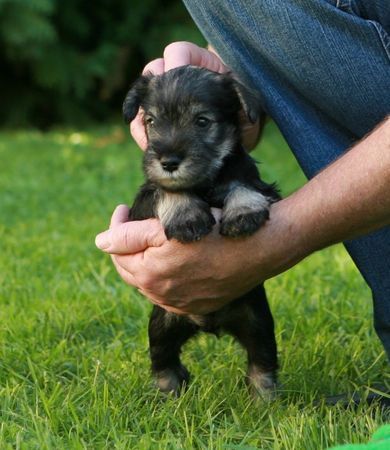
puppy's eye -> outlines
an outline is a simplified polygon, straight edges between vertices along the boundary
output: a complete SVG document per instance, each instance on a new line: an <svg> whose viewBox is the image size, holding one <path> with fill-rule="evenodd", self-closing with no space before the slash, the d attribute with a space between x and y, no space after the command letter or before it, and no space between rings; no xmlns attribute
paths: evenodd
<svg viewBox="0 0 390 450"><path fill-rule="evenodd" d="M154 125L154 120L153 118L149 116L150 117L146 117L145 119L145 123L150 127Z"/></svg>
<svg viewBox="0 0 390 450"><path fill-rule="evenodd" d="M196 123L197 126L202 128L206 128L211 122L208 118L201 116L197 118L195 123Z"/></svg>

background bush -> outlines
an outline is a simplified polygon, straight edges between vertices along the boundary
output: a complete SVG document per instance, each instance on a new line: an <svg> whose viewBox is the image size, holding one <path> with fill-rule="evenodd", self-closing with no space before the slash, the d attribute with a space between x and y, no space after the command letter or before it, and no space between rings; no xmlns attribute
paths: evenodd
<svg viewBox="0 0 390 450"><path fill-rule="evenodd" d="M0 78L2 89L0 115L0 124L13 125L31 124L44 127L60 122L79 124L91 119L106 120L113 112L117 112L129 84L137 75L147 61L160 55L165 45L174 40L190 40L200 44L204 43L180 0L97 0L90 2L83 0L0 0L0 45L2 49L0 57L1 71Z"/></svg>

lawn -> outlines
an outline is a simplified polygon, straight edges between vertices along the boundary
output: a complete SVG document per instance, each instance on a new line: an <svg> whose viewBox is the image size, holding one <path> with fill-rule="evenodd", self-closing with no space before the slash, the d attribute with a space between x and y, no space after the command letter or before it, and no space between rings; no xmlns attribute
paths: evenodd
<svg viewBox="0 0 390 450"><path fill-rule="evenodd" d="M129 203L142 180L141 153L131 141L124 127L120 125L82 130L58 130L45 134L35 131L0 132L0 449L255 449L317 450L347 442L364 442L385 419L377 406L361 406L356 410L314 405L315 401L328 395L357 390L366 394L373 383L383 381L387 365L383 350L373 330L370 292L341 245L315 254L288 272L266 283L275 319L280 358L281 391L277 400L270 404L251 400L244 384L245 360L243 352L228 336L218 339L203 334L186 345L183 358L193 375L192 385L180 399L166 398L155 392L150 375L146 332L150 306L137 292L123 283L113 269L108 257L94 247L94 236L105 228L114 207L120 203ZM267 128L263 143L255 152L265 180L278 182L285 195L299 187L305 180L272 123Z"/></svg>

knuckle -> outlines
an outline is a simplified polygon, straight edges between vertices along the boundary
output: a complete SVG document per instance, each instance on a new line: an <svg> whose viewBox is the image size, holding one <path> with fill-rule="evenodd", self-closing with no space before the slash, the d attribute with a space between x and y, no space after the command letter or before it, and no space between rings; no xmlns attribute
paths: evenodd
<svg viewBox="0 0 390 450"><path fill-rule="evenodd" d="M124 249L130 249L131 247L131 242L132 236L129 228L125 228L124 231L123 235L123 239L122 240Z"/></svg>
<svg viewBox="0 0 390 450"><path fill-rule="evenodd" d="M168 44L164 49L163 55L165 59L166 55L176 51L177 49L181 44L180 42L175 42Z"/></svg>
<svg viewBox="0 0 390 450"><path fill-rule="evenodd" d="M181 53L181 51L189 49L190 44L188 42L182 41L177 41L169 44L165 47L163 55L164 55L164 59L170 56L176 54L179 50Z"/></svg>

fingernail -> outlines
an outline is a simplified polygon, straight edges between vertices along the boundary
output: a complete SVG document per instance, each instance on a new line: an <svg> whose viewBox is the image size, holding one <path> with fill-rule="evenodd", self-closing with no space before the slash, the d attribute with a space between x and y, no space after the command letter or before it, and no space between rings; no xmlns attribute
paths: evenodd
<svg viewBox="0 0 390 450"><path fill-rule="evenodd" d="M95 245L101 250L106 250L111 244L110 235L109 237L109 232L103 232L99 234L98 234L95 239Z"/></svg>

